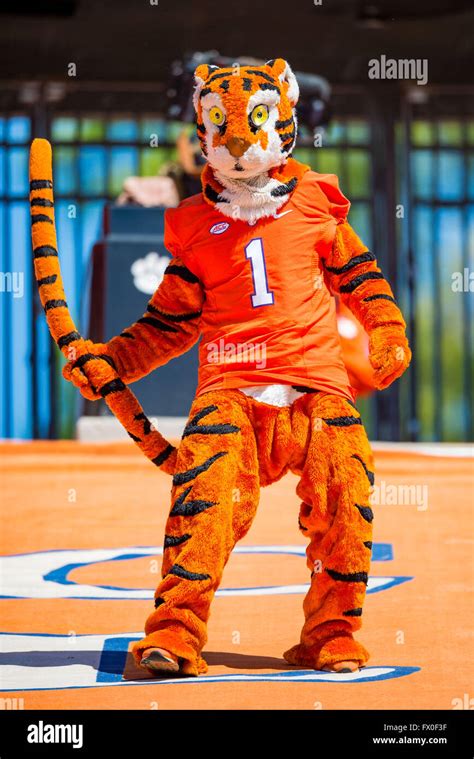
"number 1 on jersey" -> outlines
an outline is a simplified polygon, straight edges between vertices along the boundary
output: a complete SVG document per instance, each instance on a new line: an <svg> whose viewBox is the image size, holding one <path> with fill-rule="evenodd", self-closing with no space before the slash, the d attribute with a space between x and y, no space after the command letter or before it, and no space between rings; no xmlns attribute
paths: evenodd
<svg viewBox="0 0 474 759"><path fill-rule="evenodd" d="M246 258L250 260L251 264L254 288L254 292L251 297L253 307L257 307L266 305L270 305L274 303L273 293L269 291L268 286L262 239L256 238L249 242L245 248Z"/></svg>

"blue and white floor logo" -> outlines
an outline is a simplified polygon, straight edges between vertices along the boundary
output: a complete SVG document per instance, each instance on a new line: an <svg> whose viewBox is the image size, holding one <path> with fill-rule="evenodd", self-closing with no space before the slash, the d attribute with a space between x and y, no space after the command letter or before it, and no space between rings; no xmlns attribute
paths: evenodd
<svg viewBox="0 0 474 759"><path fill-rule="evenodd" d="M137 671L128 652L130 643L141 638L142 633L126 633L112 636L96 635L79 635L75 636L0 634L0 655L2 692L80 688L119 685L142 685L203 684L211 682L324 682L344 683L377 681L402 677L418 671L419 667L402 667L390 666L368 667L356 673L339 674L310 670L296 670L289 667L277 673L203 675L199 677L158 679Z"/></svg>
<svg viewBox="0 0 474 759"><path fill-rule="evenodd" d="M87 585L75 582L68 577L77 568L106 562L139 559L148 556L152 558L162 554L163 548L153 547L130 547L107 549L43 551L2 557L0 561L0 575L2 579L0 598L62 598L120 600L152 600L153 592L150 588L138 589L99 585ZM306 593L309 587L308 583L301 584L229 588L220 588L217 592L217 596L256 596ZM305 547L298 545L263 545L259 546L237 546L233 551L237 554L272 554L305 556ZM371 593L382 591L411 580L410 576L370 576L366 592ZM387 562L393 559L392 544L376 543L373 547L372 562Z"/></svg>
<svg viewBox="0 0 474 759"><path fill-rule="evenodd" d="M402 677L416 672L420 668L390 666L368 667L356 673L339 674L310 670L297 670L283 664L280 672L206 675L195 678L170 678L157 680L135 666L129 651L130 644L142 637L142 632L107 635L60 635L0 633L1 690L5 692L96 687L111 685L142 685L203 684L211 682L332 682L342 683L377 681ZM112 561L125 561L162 555L162 549L152 546L89 550L58 550L6 556L0 560L2 599L53 599L153 600L153 591L149 588L137 589L75 582L70 576L75 568L96 565ZM309 583L287 585L219 588L217 596L257 596L307 593ZM292 555L305 558L305 546L260 545L256 546L236 546L235 553L242 554ZM413 579L405 576L386 575L369 577L367 593L383 591ZM393 558L392 545L379 543L373 546L373 562L390 562Z"/></svg>

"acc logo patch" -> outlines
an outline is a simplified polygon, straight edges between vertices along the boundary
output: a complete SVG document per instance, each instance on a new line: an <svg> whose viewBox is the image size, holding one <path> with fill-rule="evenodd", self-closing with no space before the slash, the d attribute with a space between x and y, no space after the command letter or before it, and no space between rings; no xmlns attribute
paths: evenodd
<svg viewBox="0 0 474 759"><path fill-rule="evenodd" d="M219 235L223 233L229 228L230 224L226 222L220 222L215 224L209 229L210 233L215 235Z"/></svg>

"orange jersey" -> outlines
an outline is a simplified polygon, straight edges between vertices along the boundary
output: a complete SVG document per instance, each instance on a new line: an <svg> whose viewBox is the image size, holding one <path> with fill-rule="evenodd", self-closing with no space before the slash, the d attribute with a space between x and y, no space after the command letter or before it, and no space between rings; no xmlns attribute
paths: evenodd
<svg viewBox="0 0 474 759"><path fill-rule="evenodd" d="M346 219L350 204L339 189L337 177L307 171L288 200L275 217L264 218L253 225L225 217L204 200L201 194L186 199L176 208L165 212L165 245L172 254L178 256L203 285L205 296L201 320L200 361L197 394L216 389L249 387L254 385L289 384L327 391L353 400L354 396L342 358L336 320L335 302L325 283L319 259L328 255L332 247L337 223Z"/></svg>

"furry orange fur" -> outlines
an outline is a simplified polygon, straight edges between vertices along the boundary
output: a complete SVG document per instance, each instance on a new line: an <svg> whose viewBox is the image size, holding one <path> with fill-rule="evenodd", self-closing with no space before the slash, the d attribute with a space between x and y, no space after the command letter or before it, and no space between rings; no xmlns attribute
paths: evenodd
<svg viewBox="0 0 474 759"><path fill-rule="evenodd" d="M34 139L30 153L30 202L32 239L35 276L50 332L58 347L70 361L64 371L65 376L79 386L86 397L93 398L103 397L110 408L145 455L156 465L171 473L175 470L176 451L150 423L134 395L126 386L122 377L127 375L126 369L119 364L122 375L118 373L112 354L104 344L94 344L81 337L70 315L64 292L58 256L54 211L51 146L46 140ZM143 347L138 352L150 357L155 346L151 345L147 353ZM195 341L198 335L190 328L189 333ZM169 332L179 332L171 325L166 325ZM155 318L147 314L148 323Z"/></svg>
<svg viewBox="0 0 474 759"><path fill-rule="evenodd" d="M304 621L299 642L283 655L290 664L319 669L345 660L366 664L369 652L352 636L360 627L371 556L372 514L368 499L374 475L371 449L357 409L347 398L308 388L291 406L279 407L260 402L235 389L211 390L196 397L177 453L150 424L127 385L189 349L200 338L199 322L206 294L197 276L175 255L141 319L105 344L94 344L81 338L68 312L60 275L54 220L50 145L43 140L34 140L30 161L32 232L36 275L51 334L69 361L62 372L88 399L104 398L135 441L153 462L173 475L172 504L166 527L161 581L155 593L155 609L145 623L145 637L132 647L138 664L145 648L163 648L179 658L182 674L197 675L208 669L202 656L211 604L233 547L249 530L257 509L260 487L274 483L290 470L298 475L299 527L308 540L307 563L312 579L304 603ZM403 317L374 258L344 218L335 215L327 226L331 239L321 262L327 287L339 296L370 335L370 356L378 388L386 387L404 372L411 359ZM288 196L308 168L288 156L297 132L292 110L297 98L294 77L283 59L276 59L243 78L229 70L223 74L206 65L198 67L196 74L204 91L228 91L227 113L230 125L222 144L229 144L234 130L239 140L265 148L267 137L250 129L244 106L250 94L268 87L279 92L279 120L275 122L281 144L281 165L268 170L269 177L285 183L276 192ZM218 199L221 187L208 165L203 174L203 193L208 203ZM201 107L197 100L198 133L205 149Z"/></svg>
<svg viewBox="0 0 474 759"><path fill-rule="evenodd" d="M373 467L371 450L358 413L348 400L320 392L305 394L290 407L273 407L250 398L238 390L206 392L194 401L178 454L177 469L173 479L172 506L166 528L161 582L155 593L155 611L148 617L145 627L146 636L134 645L133 652L138 664L145 648L162 647L181 659L183 674L196 675L207 668L200 654L207 639L206 634L211 602L233 547L248 531L256 513L260 487L277 481L289 470L300 476L297 493L301 501L299 524L302 532L310 541L307 551L307 563L312 575L311 585L304 603L305 622L299 644L284 654L288 662L318 669L344 658L366 663L369 654L351 636L360 626L371 552L372 514L368 503Z"/></svg>

